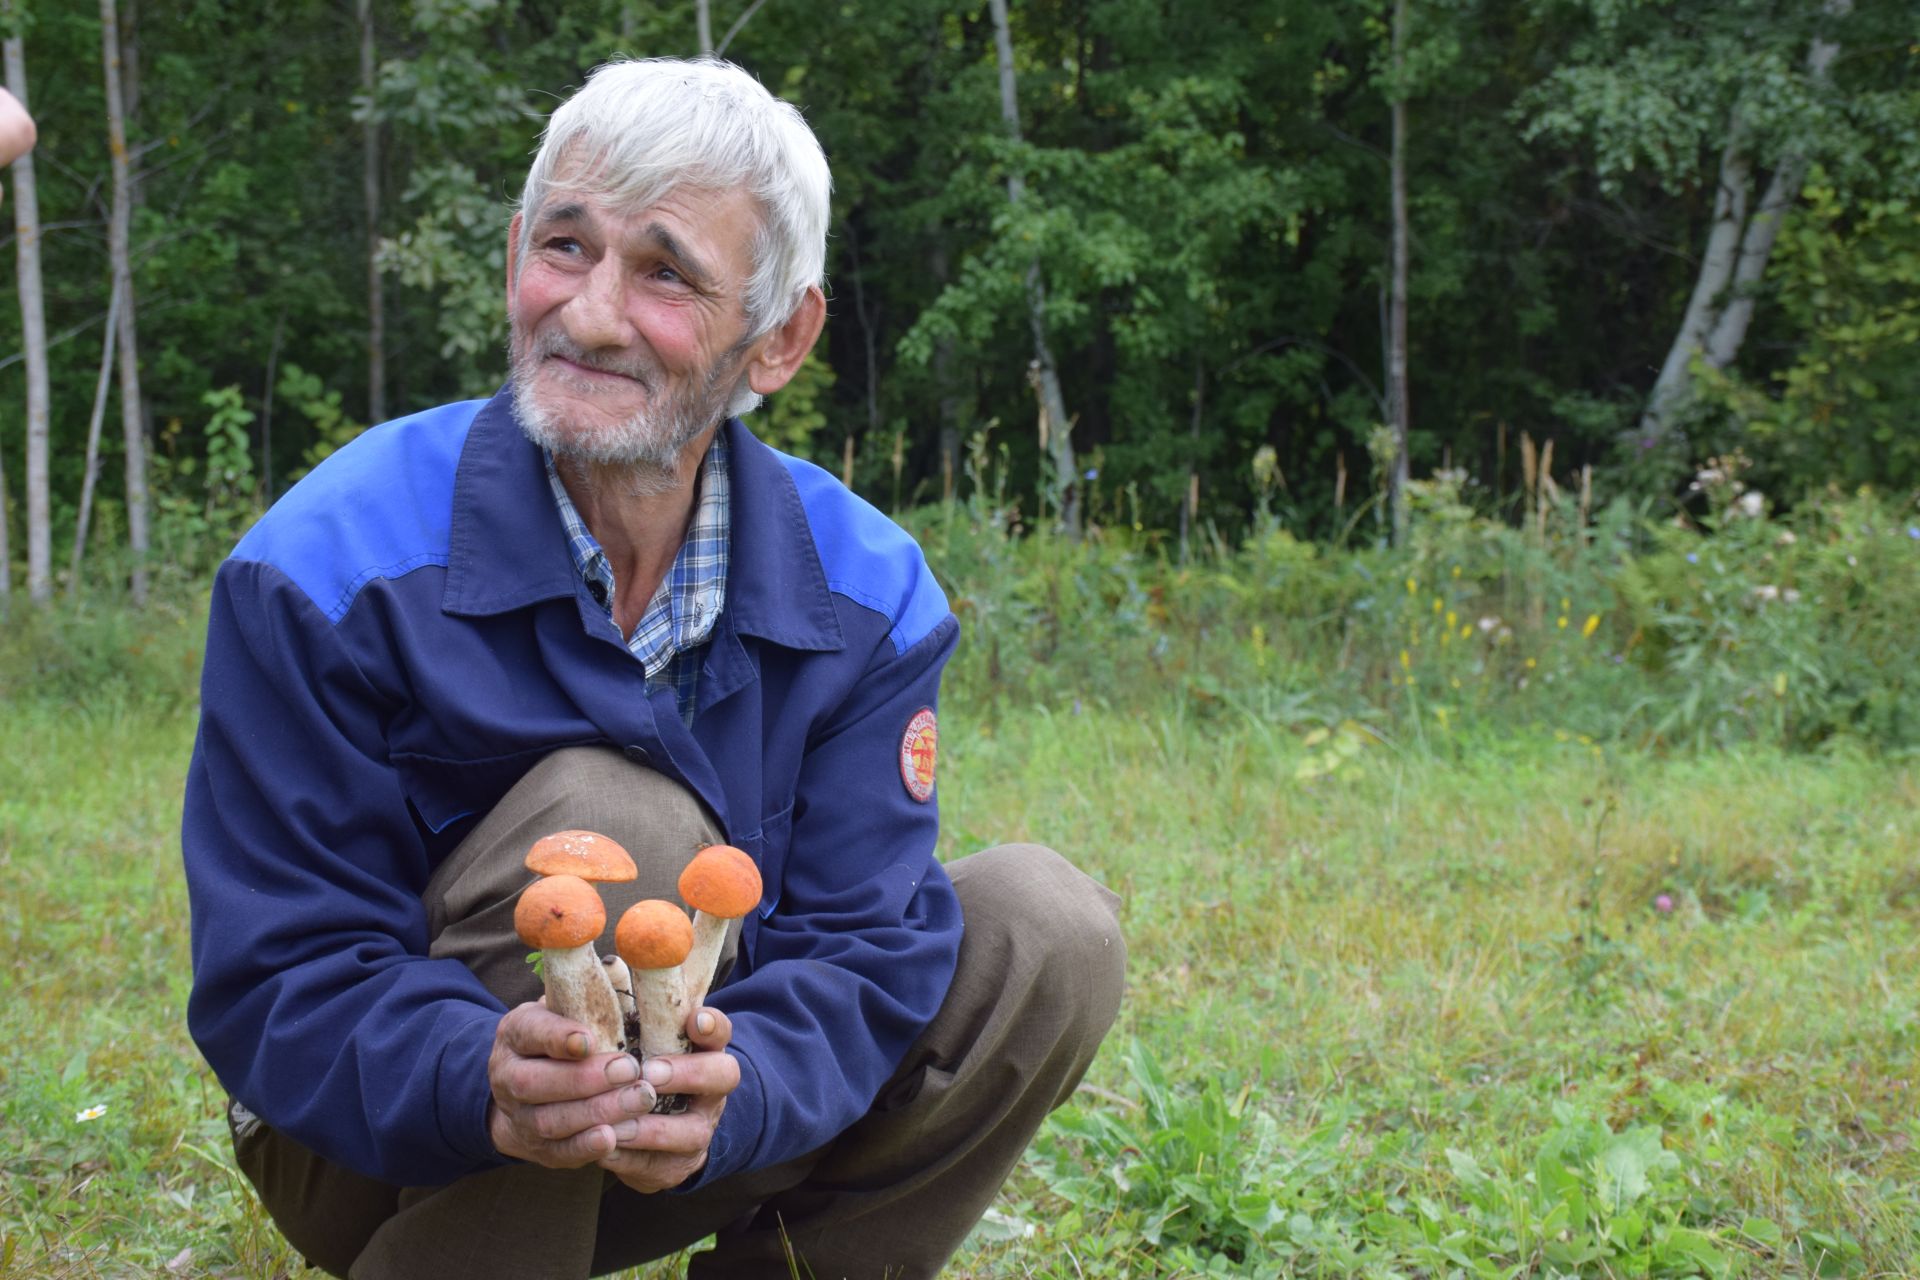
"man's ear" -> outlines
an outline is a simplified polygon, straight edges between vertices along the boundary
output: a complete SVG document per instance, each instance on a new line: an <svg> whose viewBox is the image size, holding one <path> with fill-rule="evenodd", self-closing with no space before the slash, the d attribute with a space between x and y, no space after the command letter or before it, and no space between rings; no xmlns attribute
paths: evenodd
<svg viewBox="0 0 1920 1280"><path fill-rule="evenodd" d="M825 301L821 290L815 286L809 288L789 318L756 342L747 370L748 383L753 391L762 395L772 394L790 381L814 345L824 325Z"/></svg>
<svg viewBox="0 0 1920 1280"><path fill-rule="evenodd" d="M522 222L522 213L516 212L510 220L506 258L506 294L509 311L511 311L519 259L519 245Z"/></svg>

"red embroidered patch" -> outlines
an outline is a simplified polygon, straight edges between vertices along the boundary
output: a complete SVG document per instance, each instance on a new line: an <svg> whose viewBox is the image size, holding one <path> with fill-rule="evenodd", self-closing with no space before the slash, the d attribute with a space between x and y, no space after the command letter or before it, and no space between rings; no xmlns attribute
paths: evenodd
<svg viewBox="0 0 1920 1280"><path fill-rule="evenodd" d="M899 757L902 780L908 792L917 802L928 802L934 790L937 736L936 718L931 708L923 708L911 718L903 735Z"/></svg>

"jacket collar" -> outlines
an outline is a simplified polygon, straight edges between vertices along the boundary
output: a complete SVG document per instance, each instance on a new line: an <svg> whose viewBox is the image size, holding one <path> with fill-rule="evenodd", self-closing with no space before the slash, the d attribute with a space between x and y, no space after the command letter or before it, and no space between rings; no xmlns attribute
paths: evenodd
<svg viewBox="0 0 1920 1280"><path fill-rule="evenodd" d="M548 483L541 454L514 423L510 383L480 408L471 425L456 472L443 610L454 615L482 616L506 613L549 599L573 597L583 590ZM735 418L725 423L733 488L730 566L722 621L734 631L800 650L839 650L845 644L810 527L796 488L782 460Z"/></svg>

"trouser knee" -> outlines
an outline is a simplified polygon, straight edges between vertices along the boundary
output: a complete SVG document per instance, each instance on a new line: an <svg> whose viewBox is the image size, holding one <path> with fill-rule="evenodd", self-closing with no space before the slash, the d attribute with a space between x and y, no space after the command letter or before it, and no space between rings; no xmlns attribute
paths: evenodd
<svg viewBox="0 0 1920 1280"><path fill-rule="evenodd" d="M1069 1092L1116 1018L1125 983L1126 949L1118 918L1119 897L1052 850L1034 843L997 846L953 863L950 868L966 923L961 965L986 968L993 976L998 1002L1016 1001L1018 1034L1055 1041L1072 1065Z"/></svg>

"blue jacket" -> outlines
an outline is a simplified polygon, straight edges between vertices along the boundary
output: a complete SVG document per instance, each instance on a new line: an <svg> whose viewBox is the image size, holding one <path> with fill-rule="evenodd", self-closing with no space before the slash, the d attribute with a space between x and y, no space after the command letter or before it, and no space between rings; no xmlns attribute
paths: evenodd
<svg viewBox="0 0 1920 1280"><path fill-rule="evenodd" d="M430 959L422 893L435 866L536 761L563 745L612 744L692 787L762 870L766 897L746 925L734 978L710 1002L730 1013L742 1079L723 1114L701 1182L778 1162L822 1145L860 1116L946 996L962 924L953 887L935 858L936 806L913 796L903 775L902 736L935 694L958 627L913 541L817 467L770 451L735 420L725 426L732 451L732 551L726 605L705 653L691 728L678 716L670 687L648 696L641 668L575 572L538 451L516 429L507 392L375 427L315 469L249 532L217 574L211 605L200 727L186 787L183 846L192 913L191 1032L226 1089L270 1124L328 1158L393 1184L435 1184L502 1161L486 1133L487 1060L502 1007L458 961Z"/></svg>

